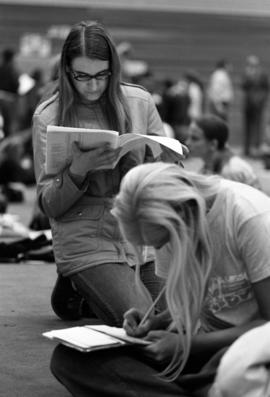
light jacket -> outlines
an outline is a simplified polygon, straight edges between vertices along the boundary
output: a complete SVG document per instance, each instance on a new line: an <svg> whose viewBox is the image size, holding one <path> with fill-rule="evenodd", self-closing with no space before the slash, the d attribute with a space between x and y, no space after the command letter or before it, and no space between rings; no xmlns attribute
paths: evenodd
<svg viewBox="0 0 270 397"><path fill-rule="evenodd" d="M39 204L43 210L49 217L52 230L54 252L58 271L64 275L70 275L86 269L94 265L117 262L118 263L127 262L131 265L135 265L135 257L132 248L122 237L115 219L110 212L114 197L118 192L121 179L126 172L131 168L146 161L147 154L145 147L131 151L113 170L99 171L91 173L80 188L72 181L67 168L55 176L46 175L45 171L46 141L46 129L49 124L56 124L56 118L58 106L58 96L56 95L40 105L36 110L33 117L33 142L35 171L37 183L37 195ZM144 134L164 135L163 125L151 95L145 90L139 87L130 85L123 85L122 88L129 105L132 122L132 132ZM109 129L106 119L102 113L102 107L96 104L93 109L77 109L82 114L79 127ZM92 111L99 115L93 126Z"/></svg>

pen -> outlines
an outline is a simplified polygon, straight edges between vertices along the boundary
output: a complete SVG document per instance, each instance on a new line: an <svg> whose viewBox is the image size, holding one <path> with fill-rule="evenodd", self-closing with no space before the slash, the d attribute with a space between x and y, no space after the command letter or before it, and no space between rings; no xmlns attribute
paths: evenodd
<svg viewBox="0 0 270 397"><path fill-rule="evenodd" d="M138 327L142 326L146 321L150 315L155 306L165 291L166 287L167 286L164 286L156 298L150 306L144 315L139 324Z"/></svg>

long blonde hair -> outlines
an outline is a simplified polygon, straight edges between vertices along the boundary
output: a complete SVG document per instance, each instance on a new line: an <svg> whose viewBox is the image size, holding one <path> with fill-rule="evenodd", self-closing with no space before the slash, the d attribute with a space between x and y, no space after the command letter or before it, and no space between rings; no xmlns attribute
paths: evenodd
<svg viewBox="0 0 270 397"><path fill-rule="evenodd" d="M206 217L207 203L214 198L219 189L219 178L215 176L206 176L186 171L177 165L159 162L137 166L129 171L122 181L120 191L115 200L114 207L112 211L118 220L120 228L126 239L136 246L140 246L144 244L141 232L142 225L146 223L163 227L169 232L169 244L171 255L169 261L169 268L166 283L166 300L174 324L179 334L179 346L170 364L162 373L170 379L177 377L182 370L189 355L191 344L191 339L196 329L211 267L212 250L207 221Z"/></svg>

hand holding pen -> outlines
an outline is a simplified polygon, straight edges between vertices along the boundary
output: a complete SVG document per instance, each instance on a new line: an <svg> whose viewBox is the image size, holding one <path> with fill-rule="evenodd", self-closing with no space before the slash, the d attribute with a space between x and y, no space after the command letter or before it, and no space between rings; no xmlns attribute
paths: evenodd
<svg viewBox="0 0 270 397"><path fill-rule="evenodd" d="M128 335L132 336L141 337L145 336L150 330L156 328L155 323L156 323L155 308L156 305L165 291L165 286L160 292L147 311L143 313L137 309L133 308L127 311L124 315L124 320L123 327L126 331Z"/></svg>

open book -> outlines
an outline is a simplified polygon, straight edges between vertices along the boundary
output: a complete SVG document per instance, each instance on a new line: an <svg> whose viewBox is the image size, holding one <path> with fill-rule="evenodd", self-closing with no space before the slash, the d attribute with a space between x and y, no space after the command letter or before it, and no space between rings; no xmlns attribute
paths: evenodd
<svg viewBox="0 0 270 397"><path fill-rule="evenodd" d="M86 325L84 326L80 326L51 331L43 333L42 335L52 340L54 340L80 351L85 352L107 348L122 346L128 344L147 345L151 343L143 339L128 336L123 328L112 327L104 325Z"/></svg>
<svg viewBox="0 0 270 397"><path fill-rule="evenodd" d="M179 160L183 159L182 144L177 140L169 137L150 135L145 135L134 133L129 133L121 135L116 131L110 130L91 129L70 127L64 127L49 125L47 128L46 165L46 174L55 175L64 168L71 162L71 158L72 142L78 142L80 148L84 150L88 150L96 148L105 143L109 143L112 148L122 147L118 156L115 162L111 164L110 168L113 169L122 157L128 152L142 145L147 145L151 150L152 154L155 159L159 157L165 148L169 149Z"/></svg>

